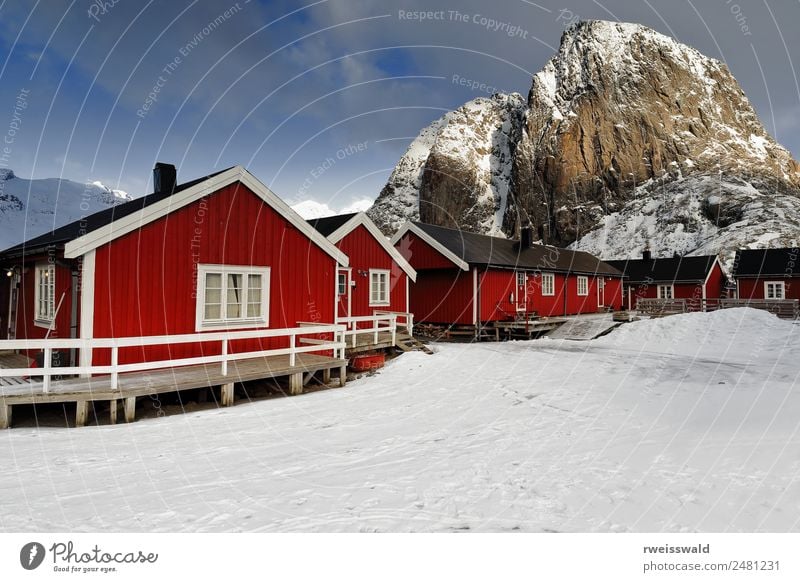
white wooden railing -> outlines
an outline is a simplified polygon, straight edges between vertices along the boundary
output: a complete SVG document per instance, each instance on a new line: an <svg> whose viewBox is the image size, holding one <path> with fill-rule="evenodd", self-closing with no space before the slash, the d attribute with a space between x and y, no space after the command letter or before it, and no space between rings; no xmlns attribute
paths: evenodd
<svg viewBox="0 0 800 582"><path fill-rule="evenodd" d="M348 337L353 338L349 341L352 347L357 347L358 336L362 335L373 334L373 344L378 344L379 340L379 334L382 332L387 332L391 334L391 342L393 346L396 342L397 324L397 314L393 312L387 312L384 314L376 314L371 316L337 317L337 324L345 324L347 329L343 332L346 342ZM363 324L369 324L366 328Z"/></svg>
<svg viewBox="0 0 800 582"><path fill-rule="evenodd" d="M62 339L32 339L0 340L0 350L42 350L44 358L42 367L26 368L0 368L0 377L27 377L34 376L43 378L43 392L49 392L52 376L111 374L111 389L118 389L118 380L121 373L205 364L220 363L222 375L227 376L229 362L249 358L288 355L290 365L295 366L297 354L332 350L335 356L344 357L346 326L339 324L318 324L291 328L228 332L217 332L174 335L112 338ZM148 346L203 343L220 342L220 355L213 355L123 364L119 364L119 349L124 348L135 348ZM84 353L99 349L111 349L110 365L93 365L58 367L52 367L53 350L79 349ZM229 353L229 344L233 341L275 338L288 337L288 347L244 352ZM305 341L297 336L313 335L323 336L330 334L333 339L316 339L312 345L297 345Z"/></svg>
<svg viewBox="0 0 800 582"><path fill-rule="evenodd" d="M405 312L398 312L378 310L374 310L373 315L386 315L393 314L396 316L398 329L405 328L411 336L413 333L414 317L413 313Z"/></svg>

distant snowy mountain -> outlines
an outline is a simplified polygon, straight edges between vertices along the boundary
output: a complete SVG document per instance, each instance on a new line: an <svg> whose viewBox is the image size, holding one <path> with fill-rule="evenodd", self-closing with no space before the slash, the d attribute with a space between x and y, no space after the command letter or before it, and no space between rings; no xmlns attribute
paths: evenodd
<svg viewBox="0 0 800 582"><path fill-rule="evenodd" d="M513 237L522 225L533 224L542 240L562 246L572 245L610 259L637 256L648 243L656 254L721 253L729 259L737 247L789 245L800 239L800 167L788 152L768 134L740 86L725 64L642 25L591 20L573 25L563 33L558 51L534 78L526 101L515 93L475 99L424 128L397 165L368 215L388 234L408 219Z"/></svg>
<svg viewBox="0 0 800 582"><path fill-rule="evenodd" d="M111 189L98 181L84 184L64 179L40 179L30 180L17 177L11 169L0 169L0 249L4 249L109 207L132 199L125 191Z"/></svg>
<svg viewBox="0 0 800 582"><path fill-rule="evenodd" d="M292 209L300 215L303 219L309 220L342 214L366 211L372 206L374 200L368 199L362 199L354 202L337 211L324 203L308 200L292 205Z"/></svg>

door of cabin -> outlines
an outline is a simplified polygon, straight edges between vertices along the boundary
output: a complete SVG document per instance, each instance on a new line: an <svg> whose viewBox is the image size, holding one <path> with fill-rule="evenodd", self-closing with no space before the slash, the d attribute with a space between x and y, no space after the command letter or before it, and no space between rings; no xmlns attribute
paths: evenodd
<svg viewBox="0 0 800 582"><path fill-rule="evenodd" d="M597 298L598 308L605 307L605 281L603 277L597 277Z"/></svg>
<svg viewBox="0 0 800 582"><path fill-rule="evenodd" d="M351 270L348 268L340 268L337 272L337 319L351 317Z"/></svg>
<svg viewBox="0 0 800 582"><path fill-rule="evenodd" d="M525 312L527 308L527 280L526 273L519 270L516 274L516 290L515 294L516 304L516 312Z"/></svg>

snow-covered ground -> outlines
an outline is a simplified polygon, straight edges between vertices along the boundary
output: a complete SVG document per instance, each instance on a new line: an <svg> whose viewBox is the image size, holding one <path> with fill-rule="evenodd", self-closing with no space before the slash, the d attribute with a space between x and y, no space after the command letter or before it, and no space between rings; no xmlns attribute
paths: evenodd
<svg viewBox="0 0 800 582"><path fill-rule="evenodd" d="M1 530L261 531L800 531L800 327L755 310L734 309L710 314L692 314L626 324L604 338L585 343L542 339L524 342L438 345L434 356L411 352L391 362L380 374L349 383L347 387L287 398L238 403L231 408L140 420L132 424L71 429L19 427L0 433L0 526Z"/></svg>

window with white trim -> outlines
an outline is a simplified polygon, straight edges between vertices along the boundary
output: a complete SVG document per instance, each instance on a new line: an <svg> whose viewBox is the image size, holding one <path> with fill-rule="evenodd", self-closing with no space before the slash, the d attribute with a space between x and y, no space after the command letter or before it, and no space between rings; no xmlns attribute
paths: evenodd
<svg viewBox="0 0 800 582"><path fill-rule="evenodd" d="M54 318L55 312L55 265L51 263L38 263L35 267L35 321L43 323L50 324Z"/></svg>
<svg viewBox="0 0 800 582"><path fill-rule="evenodd" d="M517 285L518 289L526 286L526 273L524 272L517 272L516 275Z"/></svg>
<svg viewBox="0 0 800 582"><path fill-rule="evenodd" d="M577 276L577 294L580 296L588 296L588 276Z"/></svg>
<svg viewBox="0 0 800 582"><path fill-rule="evenodd" d="M785 299L785 283L782 281L768 281L764 283L765 287L765 291L764 295L766 299L770 299L781 300Z"/></svg>
<svg viewBox="0 0 800 582"><path fill-rule="evenodd" d="M347 290L348 278L347 273L341 272L338 275L338 295L342 296L347 294Z"/></svg>
<svg viewBox="0 0 800 582"><path fill-rule="evenodd" d="M382 306L389 305L389 281L390 271L386 270L369 270L370 284L369 288L370 298L370 306Z"/></svg>
<svg viewBox="0 0 800 582"><path fill-rule="evenodd" d="M270 268L266 267L215 265L198 265L198 290L196 324L197 331L220 328L253 327L268 327L269 283Z"/></svg>
<svg viewBox="0 0 800 582"><path fill-rule="evenodd" d="M542 296L551 296L555 295L555 281L553 273L542 273Z"/></svg>
<svg viewBox="0 0 800 582"><path fill-rule="evenodd" d="M658 285L658 299L674 299L674 285Z"/></svg>

